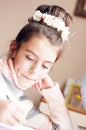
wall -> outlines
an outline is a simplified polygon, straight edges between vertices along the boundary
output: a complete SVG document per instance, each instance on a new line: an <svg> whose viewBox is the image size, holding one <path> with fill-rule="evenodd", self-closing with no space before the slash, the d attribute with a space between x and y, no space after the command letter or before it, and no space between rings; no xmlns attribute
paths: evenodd
<svg viewBox="0 0 86 130"><path fill-rule="evenodd" d="M33 0L35 1L29 0L6 0L0 0L0 55L3 55L7 50L9 46L10 40L14 39L16 35L23 25L27 23L27 20L29 16L31 16L36 7L41 4L54 4L59 5L63 7L72 15L74 19L74 23L72 25L71 34L68 42L67 42L65 51L63 56L55 65L50 74L54 81L58 81L62 86L64 83L69 77L78 79L82 80L81 79L86 70L86 55L85 57L86 51L86 28L86 19L74 16L74 11L76 3L77 0L71 0L73 1L65 0L46 0L44 3L44 0Z"/></svg>

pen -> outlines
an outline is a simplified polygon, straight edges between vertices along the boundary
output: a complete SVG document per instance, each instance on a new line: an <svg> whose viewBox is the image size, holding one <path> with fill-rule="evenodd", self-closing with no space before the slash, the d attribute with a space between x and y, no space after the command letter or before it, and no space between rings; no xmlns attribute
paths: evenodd
<svg viewBox="0 0 86 130"><path fill-rule="evenodd" d="M77 126L83 130L86 130L86 127L84 126Z"/></svg>
<svg viewBox="0 0 86 130"><path fill-rule="evenodd" d="M6 98L9 100L10 99L8 95L6 95Z"/></svg>

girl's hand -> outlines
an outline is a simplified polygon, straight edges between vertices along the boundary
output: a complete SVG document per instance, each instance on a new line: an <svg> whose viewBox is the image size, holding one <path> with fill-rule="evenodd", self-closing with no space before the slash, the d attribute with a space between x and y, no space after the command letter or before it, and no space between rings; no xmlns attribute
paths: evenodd
<svg viewBox="0 0 86 130"><path fill-rule="evenodd" d="M50 88L54 86L54 83L48 74L42 81L42 85L41 83L42 88L40 89L45 89Z"/></svg>
<svg viewBox="0 0 86 130"><path fill-rule="evenodd" d="M49 88L54 86L54 83L48 74L46 77L37 83L32 86L31 88L34 90L40 91L40 90Z"/></svg>
<svg viewBox="0 0 86 130"><path fill-rule="evenodd" d="M11 125L16 125L20 123L22 123L20 124L24 123L25 119L25 113L23 109L21 108L19 104L15 103L11 102L13 101L7 100L1 100L0 98L0 122Z"/></svg>

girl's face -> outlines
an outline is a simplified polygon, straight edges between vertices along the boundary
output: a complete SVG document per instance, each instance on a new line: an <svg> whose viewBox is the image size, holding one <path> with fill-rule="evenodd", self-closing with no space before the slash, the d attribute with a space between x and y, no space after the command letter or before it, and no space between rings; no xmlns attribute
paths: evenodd
<svg viewBox="0 0 86 130"><path fill-rule="evenodd" d="M47 74L55 61L55 58L56 60L58 50L52 45L50 43L46 38L42 38L35 36L33 37L28 41L27 42L22 44L20 48L16 53L14 59L14 69L18 78L19 83L22 90L26 89L30 87L44 78Z"/></svg>

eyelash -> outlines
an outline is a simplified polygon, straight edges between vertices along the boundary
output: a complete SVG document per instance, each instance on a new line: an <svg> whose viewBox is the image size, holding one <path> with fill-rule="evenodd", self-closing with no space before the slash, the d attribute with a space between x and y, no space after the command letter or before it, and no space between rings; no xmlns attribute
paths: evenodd
<svg viewBox="0 0 86 130"><path fill-rule="evenodd" d="M31 61L36 61L28 56L26 56L27 59Z"/></svg>
<svg viewBox="0 0 86 130"><path fill-rule="evenodd" d="M28 56L26 56L27 59L33 62L36 61ZM44 65L41 66L45 69L46 69L50 68Z"/></svg>
<svg viewBox="0 0 86 130"><path fill-rule="evenodd" d="M43 68L48 69L50 67L48 67L44 65L43 66L42 64Z"/></svg>

